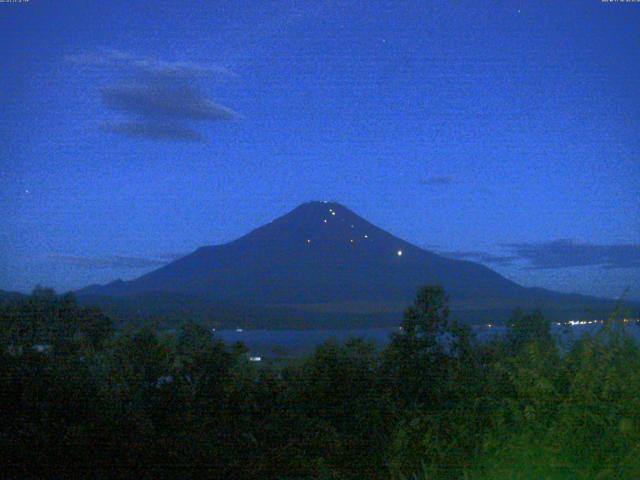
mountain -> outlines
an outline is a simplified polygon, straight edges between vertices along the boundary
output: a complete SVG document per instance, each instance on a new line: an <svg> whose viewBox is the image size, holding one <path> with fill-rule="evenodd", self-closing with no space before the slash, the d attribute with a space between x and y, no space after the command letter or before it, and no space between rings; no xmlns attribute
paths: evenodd
<svg viewBox="0 0 640 480"><path fill-rule="evenodd" d="M597 310L598 315L614 308L612 301L577 295L567 295L545 290L522 287L484 266L473 262L446 258L408 243L375 226L338 203L310 202L232 242L223 245L202 247L188 255L131 281L119 280L103 286L94 285L76 292L81 301L101 304L125 317L127 313L152 316L193 316L224 324L272 325L276 323L303 325L356 323L360 324L397 322L401 311L411 302L418 288L430 284L441 284L450 296L453 312L465 320L503 320L517 305L528 309L538 305L553 316L585 315L585 309Z"/></svg>

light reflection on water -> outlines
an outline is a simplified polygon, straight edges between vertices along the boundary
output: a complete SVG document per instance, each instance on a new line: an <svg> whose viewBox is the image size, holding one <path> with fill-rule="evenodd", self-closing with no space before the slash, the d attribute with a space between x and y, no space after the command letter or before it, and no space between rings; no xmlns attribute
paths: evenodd
<svg viewBox="0 0 640 480"><path fill-rule="evenodd" d="M388 344L391 333L399 331L397 327L372 327L368 328L341 329L275 330L260 329L239 331L233 330L222 330L214 332L214 337L222 340L227 343L242 342L248 347L252 355L259 355L263 357L298 356L311 352L315 347L329 340L334 339L341 343L351 338L362 338L373 343L380 348ZM586 334L595 334L602 328L602 324L574 325L561 325L553 324L551 329L561 345L567 345ZM471 326L477 341L483 342L505 334L506 327L498 325ZM625 325L625 329L640 343L640 327L635 322Z"/></svg>

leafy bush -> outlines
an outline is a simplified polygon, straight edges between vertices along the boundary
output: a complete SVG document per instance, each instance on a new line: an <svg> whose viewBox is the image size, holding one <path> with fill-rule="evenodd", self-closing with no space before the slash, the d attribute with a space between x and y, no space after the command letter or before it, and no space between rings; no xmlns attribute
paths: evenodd
<svg viewBox="0 0 640 480"><path fill-rule="evenodd" d="M176 334L161 334L150 328L115 331L109 319L97 310L78 307L72 296L56 296L51 290L39 289L29 298L6 303L0 309L0 450L4 478L133 478L348 479L640 479L640 349L612 319L598 335L582 337L569 351L559 350L549 332L549 324L539 312L514 314L506 338L483 344L473 342L469 329L450 320L445 292L436 286L419 290L415 303L406 310L401 330L381 353L363 340L321 344L312 355L277 368L249 363L245 347L213 341L207 328L186 321Z"/></svg>

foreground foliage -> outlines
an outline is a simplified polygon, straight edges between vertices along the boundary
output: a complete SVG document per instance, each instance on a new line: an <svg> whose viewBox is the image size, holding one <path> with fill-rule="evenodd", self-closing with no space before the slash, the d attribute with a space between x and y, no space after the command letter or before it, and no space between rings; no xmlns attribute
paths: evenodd
<svg viewBox="0 0 640 480"><path fill-rule="evenodd" d="M569 352L561 351L550 336L549 325L539 312L514 314L507 337L485 345L476 343L468 329L450 320L445 293L436 286L419 291L414 305L407 309L401 329L381 353L362 340L323 344L310 357L279 367L250 364L243 346L213 342L207 328L186 322L177 334L163 335L148 328L116 332L100 311L77 307L73 298L40 289L27 299L3 306L0 312L0 452L4 478L122 478L354 479L640 479L640 349L612 319L597 336L579 339Z"/></svg>

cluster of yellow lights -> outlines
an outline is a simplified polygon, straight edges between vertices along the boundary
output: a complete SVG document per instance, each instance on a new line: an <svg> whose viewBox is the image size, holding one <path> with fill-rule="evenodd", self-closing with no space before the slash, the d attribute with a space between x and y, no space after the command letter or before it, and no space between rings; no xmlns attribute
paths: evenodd
<svg viewBox="0 0 640 480"><path fill-rule="evenodd" d="M592 324L605 323L601 320L593 320L589 321L585 320L571 320L565 323L572 326L577 325L588 325ZM557 325L562 325L559 323L557 323Z"/></svg>
<svg viewBox="0 0 640 480"><path fill-rule="evenodd" d="M562 326L571 325L569 326L583 325L604 324L606 320L597 319L595 320L570 320L566 322L555 322L555 326ZM622 321L623 323L627 324L634 321L635 319L623 318ZM640 320L640 319L636 319L635 321Z"/></svg>
<svg viewBox="0 0 640 480"><path fill-rule="evenodd" d="M329 212L332 216L336 216L336 212L331 208L329 208ZM403 251L401 250L397 250L396 254L397 256L401 256L403 255ZM368 234L364 234L363 236L366 240L367 239L369 238ZM311 244L311 239L306 239L307 244ZM323 219L323 223L328 223L328 222L327 218ZM351 229L355 228L355 224L350 224ZM355 239L350 239L351 244L355 243Z"/></svg>
<svg viewBox="0 0 640 480"><path fill-rule="evenodd" d="M605 322L602 320L570 320L566 322L555 322L555 326L571 325L569 326L584 325L601 324ZM486 326L490 328L493 327L493 324L489 323ZM629 320L628 319L624 319L623 322L628 324Z"/></svg>

